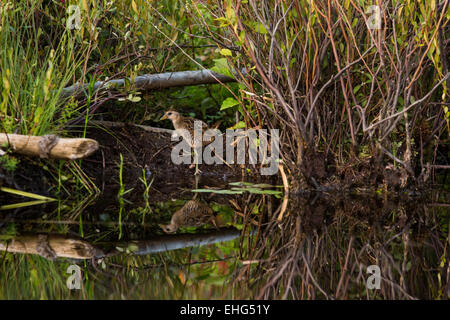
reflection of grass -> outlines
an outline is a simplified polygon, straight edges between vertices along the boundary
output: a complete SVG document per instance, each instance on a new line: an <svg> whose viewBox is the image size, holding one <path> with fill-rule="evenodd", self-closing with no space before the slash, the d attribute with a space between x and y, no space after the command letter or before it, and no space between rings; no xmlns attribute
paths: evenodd
<svg viewBox="0 0 450 320"><path fill-rule="evenodd" d="M80 298L87 297L87 291L70 292L67 288L65 271L69 265L69 262L57 263L50 262L39 256L16 254L17 255L8 254L2 262L0 277L0 299L49 299Z"/></svg>
<svg viewBox="0 0 450 320"><path fill-rule="evenodd" d="M224 255L219 248L228 247L235 253L239 245L239 240L225 243L221 243L219 247L215 245L184 249L147 256L136 256L126 255L105 259L98 264L101 270L95 270L90 264L78 263L83 273L83 278L81 290L69 290L66 285L67 278L71 275L66 273L68 266L74 263L66 259L59 259L54 263L50 262L39 256L32 256L7 254L4 260L0 260L2 271L0 275L0 299L118 299L122 298L131 299L180 299L221 298L223 283L230 277L237 264L236 259L233 254ZM230 293L227 298L232 298Z"/></svg>
<svg viewBox="0 0 450 320"><path fill-rule="evenodd" d="M49 262L40 257L0 253L0 298L89 299L93 298L162 299L248 299L260 297L275 299L314 299L328 297L347 299L407 298L411 296L427 298L445 298L446 277L445 244L448 240L448 209L441 207L424 208L424 202L419 207L389 202L380 198L371 204L373 200L351 201L337 197L334 202L319 198L296 199L280 223L276 221L276 211L279 204L273 197L247 192L239 196L216 197L209 204L217 214L226 216L225 224L239 226L248 235L250 222L255 235L227 242L142 256L124 255L104 258L95 269L89 261L77 262L83 270L82 291L69 291L66 287L67 267L74 262L67 259L58 259L56 263ZM116 241L118 236L130 239L142 239L162 232L156 225L162 218L169 220L171 214L187 201L181 199L148 205L153 214L146 216L144 225L141 213L146 211L145 206L126 212L128 216L116 219L118 200L115 207L102 210L84 210L89 203L59 203L58 212L44 214L39 222L29 220L4 226L2 240L27 230L64 233L77 231L87 240L99 246ZM380 263L384 271L381 290L367 292L365 286L366 266ZM120 191L118 197L126 195L126 186L119 175ZM249 184L233 183L232 187L256 187ZM440 194L433 202L445 202L445 194ZM119 172L123 179L123 159L119 164ZM272 186L259 184L259 188L268 189ZM126 207L126 200L122 198L122 208ZM423 265L430 266L425 271Z"/></svg>
<svg viewBox="0 0 450 320"><path fill-rule="evenodd" d="M275 186L267 184L255 184L247 182L233 182L228 184L232 186L230 189L193 189L192 192L205 193L228 194L228 195L237 194L243 194L244 192L248 192L254 194L269 195L273 195L277 197L281 196L283 192L276 190L270 189L268 188L281 187L283 186Z"/></svg>
<svg viewBox="0 0 450 320"><path fill-rule="evenodd" d="M126 190L123 181L123 158L122 154L120 154L119 173L119 189L117 197L119 205L119 239L123 238L122 237L122 216L124 209L125 202L130 202L126 200L124 196L133 190L133 188Z"/></svg>
<svg viewBox="0 0 450 320"><path fill-rule="evenodd" d="M8 210L20 208L27 207L35 205L43 204L47 202L49 202L45 200L37 200L33 201L30 201L12 204L8 205L4 205L0 206L0 210Z"/></svg>
<svg viewBox="0 0 450 320"><path fill-rule="evenodd" d="M39 200L50 201L55 201L56 199L40 195L27 192L10 188L4 187L0 187L0 191L1 191L17 195L31 198Z"/></svg>
<svg viewBox="0 0 450 320"><path fill-rule="evenodd" d="M152 209L149 203L150 196L149 195L150 187L152 186L154 179L151 180L150 183L147 181L147 174L145 169L142 169L142 176L140 180L144 185L145 189L144 187L143 197L145 202L145 206L142 211L141 209L142 219L142 224L146 223L145 222L145 217L147 213L151 213Z"/></svg>
<svg viewBox="0 0 450 320"><path fill-rule="evenodd" d="M262 222L254 236L247 236L231 241L200 247L195 247L142 256L123 255L106 257L95 270L89 262L79 264L83 271L82 291L69 291L65 284L67 267L74 262L59 258L55 264L40 257L17 254L0 255L0 298L65 298L190 299L246 299L260 297L278 299L316 299L325 297L321 290L331 297L362 299L396 298L403 299L413 296L427 298L444 298L446 282L445 244L448 240L448 209L439 207L425 210L421 207L411 207L389 202L380 198L381 203L373 203L369 200L328 202L322 199L302 199L292 205L290 214L285 215L281 224L276 221L277 215L266 211L269 197L246 193L246 197L233 197L234 207L240 207L240 215L225 205L215 203L210 205L216 213L227 215L230 223L239 223L248 231L248 220L253 218ZM78 208L64 215L73 217L64 227L78 224L75 213L83 217L84 237L98 245L116 240L118 228L110 219L96 225L95 218ZM154 214L146 218L146 226L142 225L140 216L130 214L125 223L128 237L144 237L160 231L150 225L163 215L168 216L185 201L179 200L151 205ZM375 263L382 267L384 279L380 290L367 292L365 286L366 266ZM47 220L56 218L50 214L36 229L55 230L54 224L44 227ZM420 223L420 217L426 217L428 224ZM377 224L372 222L375 211ZM11 229L11 235L19 232ZM90 217L95 222L85 221Z"/></svg>
<svg viewBox="0 0 450 320"><path fill-rule="evenodd" d="M120 156L119 175L119 182L120 180L118 196L119 208L119 239L121 239L122 235L122 214L124 206L124 201L123 197L125 190L123 183L123 175L122 177L123 171L123 157L121 153Z"/></svg>
<svg viewBox="0 0 450 320"><path fill-rule="evenodd" d="M25 207L42 204L47 202L56 201L56 199L36 194L23 191L5 187L0 187L0 191L29 198L36 199L35 201L29 201L18 203L0 206L0 210L7 210L20 208Z"/></svg>

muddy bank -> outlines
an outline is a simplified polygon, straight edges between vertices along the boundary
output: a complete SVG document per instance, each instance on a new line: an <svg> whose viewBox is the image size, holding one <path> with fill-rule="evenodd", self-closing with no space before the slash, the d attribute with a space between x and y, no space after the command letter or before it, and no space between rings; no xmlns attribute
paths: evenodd
<svg viewBox="0 0 450 320"><path fill-rule="evenodd" d="M381 156L376 154L359 156L352 156L344 163L340 163L331 153L327 154L323 152L310 149L306 149L300 164L292 164L289 166L290 182L290 187L293 193L303 193L311 190L328 192L365 193L370 194L382 192L397 193L404 193L412 195L419 193L423 193L430 189L436 189L444 187L447 183L447 170L435 170L440 166L429 166L425 168L420 172L414 172L414 177L403 167L399 164L395 165L385 162Z"/></svg>
<svg viewBox="0 0 450 320"><path fill-rule="evenodd" d="M144 178L150 187L152 201L164 201L171 198L179 198L184 195L191 196L190 190L197 188L226 188L229 182L242 180L275 184L281 184L280 174L272 176L260 176L260 165L228 165L220 164L212 165L200 164L199 169L203 172L196 178L194 174L195 169L186 164L174 165L171 159L172 148L179 142L172 142L170 133L162 132L150 132L132 125L125 125L121 127L107 128L102 126L88 127L86 137L99 141L100 148L93 155L77 163L86 174L99 189L101 198L108 199L116 197L119 189L121 155L123 159L122 168L122 182L126 190L133 189L127 196L132 201L142 198L142 193L145 189ZM407 180L407 173L403 168L385 165L375 156L368 156L364 158L355 158L344 165L338 165L334 156L307 149L300 164L284 164L289 178L290 193L301 194L309 190L329 192L362 192L366 193L385 192L406 192L410 194L425 190L430 180L430 172L423 172L416 181ZM59 191L79 192L73 186L73 181L61 181L62 186L58 186L55 177L59 168L66 172L70 162L60 162L56 160L42 161L38 159L22 156L16 170L11 174L0 167L0 184L17 189L48 196L58 196L67 197ZM0 200L10 197L0 194Z"/></svg>
<svg viewBox="0 0 450 320"><path fill-rule="evenodd" d="M117 195L119 189L120 159L121 154L123 158L122 180L126 190L133 188L133 191L128 198L133 202L135 194L137 200L142 198L142 193L145 189L144 178L150 186L151 201L163 201L171 198L192 197L190 190L197 188L227 188L229 182L245 180L277 183L278 176L260 177L258 166L249 166L217 164L213 165L199 164L201 173L197 178L194 174L195 169L186 164L177 165L172 163L171 156L172 148L179 142L172 142L170 133L149 132L134 126L126 126L122 128L107 129L103 128L89 128L88 136L94 137L99 141L100 145L99 151L87 159L83 160L82 167L87 174L100 189L103 198Z"/></svg>
<svg viewBox="0 0 450 320"><path fill-rule="evenodd" d="M174 165L171 159L172 149L178 142L171 142L171 134L163 132L149 132L131 125L119 128L90 127L85 136L99 141L100 148L93 155L79 162L81 168L106 197L117 194L119 188L120 164L120 156L123 156L122 171L123 183L126 189L134 188L134 193L141 193L144 189L143 179L145 175L148 184L151 184L152 194L157 201L160 195L164 199L171 196L174 192L179 194L180 188L193 189L195 185L195 168L190 168L187 164ZM35 158L22 157L20 164L14 172L10 173L0 168L0 181L5 185L21 190L48 195L55 195L56 188L54 176L60 162L50 159L46 164ZM198 179L198 186L207 185L213 187L222 187L233 181L239 181L243 178L260 181L273 181L278 177L260 177L259 172L259 166L250 166L217 164L213 165L200 164L199 168L202 172ZM66 183L67 189L71 186ZM173 186L178 187L176 192Z"/></svg>

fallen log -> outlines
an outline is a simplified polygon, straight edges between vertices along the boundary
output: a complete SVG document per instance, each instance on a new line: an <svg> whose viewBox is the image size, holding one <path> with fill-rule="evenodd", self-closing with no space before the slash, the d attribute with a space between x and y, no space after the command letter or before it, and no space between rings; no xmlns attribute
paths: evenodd
<svg viewBox="0 0 450 320"><path fill-rule="evenodd" d="M171 72L156 74L149 74L138 76L134 79L134 86L140 90L146 90L159 89L182 86L235 82L236 80L230 77L206 69L204 70ZM130 82L130 79L116 79L114 80L94 82L92 93L101 88L120 87L125 85L126 81ZM70 96L77 96L83 92L87 91L88 85L83 86L78 83L76 84L61 90L61 98L66 98Z"/></svg>
<svg viewBox="0 0 450 320"><path fill-rule="evenodd" d="M0 147L11 147L14 152L25 155L34 156L38 156L42 158L50 158L74 160L84 158L90 155L98 149L98 142L92 139L82 138L60 138L54 135L38 136L29 136L25 135L0 133Z"/></svg>

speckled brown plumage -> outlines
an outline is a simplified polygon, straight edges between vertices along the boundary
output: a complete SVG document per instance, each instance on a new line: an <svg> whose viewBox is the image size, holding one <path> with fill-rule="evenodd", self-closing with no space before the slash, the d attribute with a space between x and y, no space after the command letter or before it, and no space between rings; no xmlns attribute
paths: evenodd
<svg viewBox="0 0 450 320"><path fill-rule="evenodd" d="M181 135L186 142L194 149L195 159L194 163L191 164L190 168L196 167L195 173L196 175L201 172L198 168L198 161L199 153L198 149L211 143L214 141L214 135L210 135L207 132L208 128L207 124L200 120L194 118L181 116L181 114L172 110L168 110L160 120L170 119L175 129L181 131L176 132ZM196 120L200 124L201 130L201 135L194 135L195 125Z"/></svg>
<svg viewBox="0 0 450 320"><path fill-rule="evenodd" d="M159 225L166 233L172 233L176 231L180 227L195 227L210 223L217 227L216 219L211 208L207 205L198 201L194 200L190 200L180 209L176 211L173 215L171 219L171 223L167 225Z"/></svg>
<svg viewBox="0 0 450 320"><path fill-rule="evenodd" d="M184 131L180 131L181 135L192 148L196 148L198 147L205 146L214 141L214 138L210 136L208 139L203 139L207 141L202 141L202 137L209 128L207 124L200 120L190 117L185 117L176 111L168 110L161 119L162 120L167 119L171 120L175 130L186 130L189 134L188 136ZM195 122L196 120L201 124L202 135L198 137L194 136ZM193 139L197 137L197 141Z"/></svg>

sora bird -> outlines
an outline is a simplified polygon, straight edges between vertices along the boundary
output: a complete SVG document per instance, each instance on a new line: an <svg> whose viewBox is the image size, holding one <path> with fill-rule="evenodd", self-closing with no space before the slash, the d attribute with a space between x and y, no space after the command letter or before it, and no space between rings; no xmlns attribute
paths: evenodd
<svg viewBox="0 0 450 320"><path fill-rule="evenodd" d="M160 120L164 120L167 119L171 120L175 130L179 130L180 134L190 147L194 149L196 171L195 172L196 175L200 173L200 171L198 168L198 149L209 144L214 141L214 136L205 134L209 128L207 124L200 120L193 118L189 117L185 117L176 111L170 110L163 115ZM201 135L195 135L194 132L196 122L199 124L197 124L201 129ZM191 164L190 168L194 168L194 164Z"/></svg>
<svg viewBox="0 0 450 320"><path fill-rule="evenodd" d="M212 209L207 205L196 200L190 200L180 209L176 211L173 215L171 219L171 223L167 225L160 225L164 232L169 233L174 233L180 227L197 227L209 223L213 224L217 229L217 221Z"/></svg>

